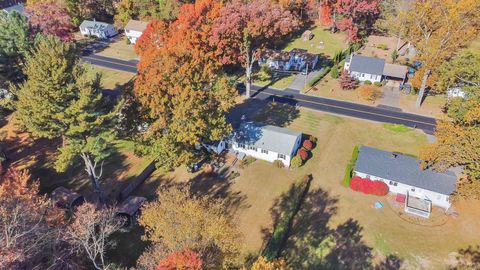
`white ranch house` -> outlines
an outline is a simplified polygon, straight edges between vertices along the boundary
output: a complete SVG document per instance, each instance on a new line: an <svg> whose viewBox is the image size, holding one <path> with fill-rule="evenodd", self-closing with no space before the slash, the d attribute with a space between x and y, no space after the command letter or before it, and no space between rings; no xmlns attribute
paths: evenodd
<svg viewBox="0 0 480 270"><path fill-rule="evenodd" d="M234 132L232 139L232 150L239 156L249 155L255 158L273 162L276 160L280 160L286 167L290 167L290 161L294 156L301 143L302 133L279 127L251 122L247 122L242 124L239 129Z"/></svg>
<svg viewBox="0 0 480 270"><path fill-rule="evenodd" d="M136 20L130 20L125 27L125 34L128 39L130 43L135 44L137 41L141 36L146 28L149 22L145 22Z"/></svg>
<svg viewBox="0 0 480 270"><path fill-rule="evenodd" d="M316 54L307 53L309 52L307 50L295 48L288 52L277 50L267 49L262 52L261 56L258 61L258 65L267 65L271 70L285 71L308 72L314 70L317 65L320 57Z"/></svg>
<svg viewBox="0 0 480 270"><path fill-rule="evenodd" d="M0 8L1 8L3 12L8 13L16 12L20 14L28 17L28 14L26 14L24 4L18 1L14 1L4 0L5 1L0 1Z"/></svg>
<svg viewBox="0 0 480 270"><path fill-rule="evenodd" d="M384 59L377 58L358 55L350 55L346 57L344 66L344 70L348 71L352 77L362 82L367 81L376 82L380 82L384 79L391 80L401 80L403 84L404 80L405 81L408 69L406 66L385 63Z"/></svg>
<svg viewBox="0 0 480 270"><path fill-rule="evenodd" d="M104 23L105 22L93 21L86 20L84 21L83 21L79 28L82 35L87 36L93 36L98 38L105 39L112 37L118 34L118 32L112 24Z"/></svg>
<svg viewBox="0 0 480 270"><path fill-rule="evenodd" d="M382 181L388 185L389 191L395 194L399 194L405 198L405 211L409 213L424 217L429 217L432 205L438 206L447 210L451 207L451 203L450 196L455 190L457 178L452 172L440 173L430 169L422 170L418 159L404 155L381 150L365 146L361 146L354 171L354 174L359 177Z"/></svg>

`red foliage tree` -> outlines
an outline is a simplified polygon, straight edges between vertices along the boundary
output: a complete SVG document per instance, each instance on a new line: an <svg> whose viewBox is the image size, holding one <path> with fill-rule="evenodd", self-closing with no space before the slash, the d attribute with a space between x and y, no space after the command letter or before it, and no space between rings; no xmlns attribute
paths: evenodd
<svg viewBox="0 0 480 270"><path fill-rule="evenodd" d="M345 90L351 90L356 88L358 83L355 79L353 79L347 71L343 71L339 79L340 86Z"/></svg>
<svg viewBox="0 0 480 270"><path fill-rule="evenodd" d="M358 176L354 176L350 181L350 188L355 191L361 191L362 181L364 180Z"/></svg>
<svg viewBox="0 0 480 270"><path fill-rule="evenodd" d="M337 28L347 32L347 40L351 43L359 42L364 37L371 31L374 23L380 12L380 0L337 0L335 4L335 11L341 19L335 23Z"/></svg>
<svg viewBox="0 0 480 270"><path fill-rule="evenodd" d="M313 146L313 143L309 140L305 140L303 143L303 147L307 150L309 151L312 150Z"/></svg>
<svg viewBox="0 0 480 270"><path fill-rule="evenodd" d="M253 66L259 58L262 49L275 44L281 41L283 37L298 29L299 23L296 17L288 10L282 8L279 4L269 0L254 0L250 1L234 0L225 5L222 9L219 16L215 21L213 28L213 36L211 39L211 43L217 46L217 50L221 55L221 61L225 64L235 64L239 63L245 68L246 82L246 96L250 97L250 88L252 81L252 70Z"/></svg>
<svg viewBox="0 0 480 270"><path fill-rule="evenodd" d="M298 155L299 155L303 162L304 161L308 158L308 152L303 149L298 149L297 154Z"/></svg>
<svg viewBox="0 0 480 270"><path fill-rule="evenodd" d="M37 29L46 34L57 36L59 38L63 41L71 41L73 38L73 33L75 28L72 22L72 20L66 8L60 4L56 2L37 2L27 7L27 13L29 16L29 21L32 26Z"/></svg>
<svg viewBox="0 0 480 270"><path fill-rule="evenodd" d="M329 5L324 3L322 3L319 8L319 23L321 26L330 27L331 27L333 23L332 12L333 8Z"/></svg>
<svg viewBox="0 0 480 270"><path fill-rule="evenodd" d="M156 270L202 270L203 261L201 259L199 254L191 250L187 249L180 252L175 252L170 254L159 262L159 264Z"/></svg>

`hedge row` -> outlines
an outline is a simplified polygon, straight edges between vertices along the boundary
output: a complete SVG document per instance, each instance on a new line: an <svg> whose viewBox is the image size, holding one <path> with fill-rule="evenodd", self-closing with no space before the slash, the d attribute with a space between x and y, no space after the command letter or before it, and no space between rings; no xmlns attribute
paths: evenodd
<svg viewBox="0 0 480 270"><path fill-rule="evenodd" d="M363 192L365 194L371 194L379 196L384 196L388 194L389 190L389 188L387 184L382 181L373 181L367 178L362 178L358 176L355 176L351 179L350 184L350 188L355 191L359 192Z"/></svg>
<svg viewBox="0 0 480 270"><path fill-rule="evenodd" d="M311 175L304 175L299 181L294 184L285 197L284 200L287 200L288 202L284 204L286 207L281 214L275 226L272 236L268 242L265 248L262 253L263 257L270 261L278 257L283 248L288 236L290 228L296 215L300 208L304 198L308 191L310 186L311 179L312 179Z"/></svg>
<svg viewBox="0 0 480 270"><path fill-rule="evenodd" d="M331 67L325 67L323 71L314 77L308 84L309 87L312 87L319 81L324 77L330 72Z"/></svg>
<svg viewBox="0 0 480 270"><path fill-rule="evenodd" d="M349 162L346 167L345 172L344 179L343 177L342 184L346 187L348 187L353 174L353 170L358 157L359 151L359 147L357 146L355 146L353 150L351 158Z"/></svg>

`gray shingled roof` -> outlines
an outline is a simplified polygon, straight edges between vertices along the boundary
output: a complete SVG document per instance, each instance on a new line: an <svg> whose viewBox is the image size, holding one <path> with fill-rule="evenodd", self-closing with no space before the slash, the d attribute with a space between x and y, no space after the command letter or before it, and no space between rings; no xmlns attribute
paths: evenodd
<svg viewBox="0 0 480 270"><path fill-rule="evenodd" d="M25 15L25 9L23 4L21 3L17 3L19 4L13 5L9 7L4 8L3 10L8 13L14 12L14 11L19 13L20 14Z"/></svg>
<svg viewBox="0 0 480 270"><path fill-rule="evenodd" d="M415 158L399 154L394 155L394 153L365 146L361 146L355 168L355 171L382 178L394 181L408 185L436 192L442 194L449 195L454 192L457 179L455 175L451 172L442 173L433 171L431 169L421 170L419 160Z"/></svg>
<svg viewBox="0 0 480 270"><path fill-rule="evenodd" d="M233 136L233 140L238 143L242 143L246 145L252 145L259 148L278 153L287 155L291 155L294 150L296 139L303 134L302 133L279 127L252 122L248 122L242 124L238 130L236 130Z"/></svg>
<svg viewBox="0 0 480 270"><path fill-rule="evenodd" d="M104 22L94 21L85 20L81 23L80 28L90 28L102 30L108 27L110 24Z"/></svg>
<svg viewBox="0 0 480 270"><path fill-rule="evenodd" d="M385 60L383 59L371 57L362 56L358 55L354 55L351 57L351 61L349 70L352 71L376 75L383 75L384 68L385 64Z"/></svg>

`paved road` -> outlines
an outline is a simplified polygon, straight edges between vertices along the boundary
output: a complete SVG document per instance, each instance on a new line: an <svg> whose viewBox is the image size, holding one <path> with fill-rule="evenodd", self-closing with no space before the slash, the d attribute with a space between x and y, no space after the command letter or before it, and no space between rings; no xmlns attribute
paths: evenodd
<svg viewBox="0 0 480 270"><path fill-rule="evenodd" d="M252 86L252 97L260 100L275 101L308 108L321 111L343 115L380 122L400 124L422 130L428 134L433 134L435 126L435 119L429 117L392 110L364 105L348 102L301 94L297 91L281 90L277 90L270 88ZM82 56L82 60L91 64L127 72L136 73L137 71L136 65L139 61L126 61L113 58L96 55Z"/></svg>
<svg viewBox="0 0 480 270"><path fill-rule="evenodd" d="M137 67L138 61L136 60L127 61L109 57L102 56L94 54L89 55L81 57L82 61L90 63L90 64L99 66L112 69L133 73L137 74Z"/></svg>
<svg viewBox="0 0 480 270"><path fill-rule="evenodd" d="M380 122L400 124L422 130L428 134L433 134L436 124L434 118L392 110L353 103L301 94L297 92L276 90L269 88L265 88L252 86L252 97L257 99L275 101L285 103L296 106L300 106L316 110L343 115L369 120Z"/></svg>

